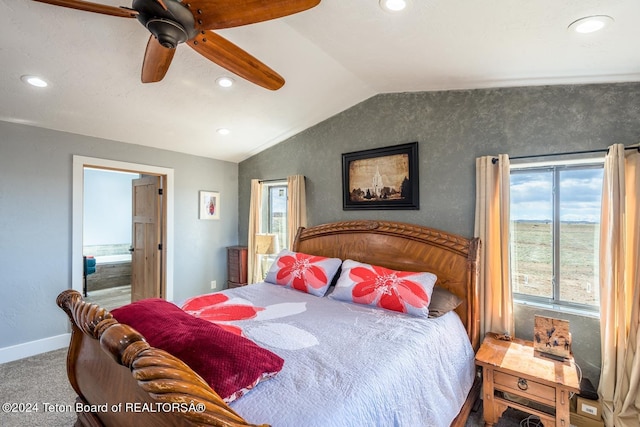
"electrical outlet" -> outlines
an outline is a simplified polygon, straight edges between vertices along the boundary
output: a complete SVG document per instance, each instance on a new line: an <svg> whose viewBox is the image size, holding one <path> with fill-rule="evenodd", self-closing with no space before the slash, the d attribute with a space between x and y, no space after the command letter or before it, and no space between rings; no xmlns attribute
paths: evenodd
<svg viewBox="0 0 640 427"><path fill-rule="evenodd" d="M212 280L211 283L211 289L216 289L217 286L216 281L217 280Z"/></svg>

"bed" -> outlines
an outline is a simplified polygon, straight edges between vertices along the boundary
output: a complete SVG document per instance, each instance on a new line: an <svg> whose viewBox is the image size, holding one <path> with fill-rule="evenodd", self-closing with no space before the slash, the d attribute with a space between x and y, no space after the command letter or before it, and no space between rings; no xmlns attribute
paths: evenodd
<svg viewBox="0 0 640 427"><path fill-rule="evenodd" d="M100 307L83 301L80 293L69 289L58 296L58 304L71 318L72 334L67 360L68 378L77 395L78 425L87 426L236 426L259 425L288 426L393 425L448 425L437 420L451 420L450 426L463 426L480 390L472 356L479 346L479 323L476 282L479 241L421 226L395 222L362 220L333 223L299 229L292 247L292 252L379 266L403 272L430 272L437 276L436 288L456 296L460 302L455 309L436 317L417 317L329 297L341 287L333 282L327 297L313 295L269 283L260 283L223 291L210 298L221 298L236 305L250 306L261 313L251 319L232 318L220 323L227 329L234 329L284 359L282 370L232 402L225 400L183 361L163 350L151 347L141 334ZM420 356L425 346L417 337L436 331L426 347L445 347L430 358ZM180 305L197 315L199 300L194 298ZM337 340L346 356L338 349L324 350L324 341ZM451 379L437 377L441 370Z"/></svg>

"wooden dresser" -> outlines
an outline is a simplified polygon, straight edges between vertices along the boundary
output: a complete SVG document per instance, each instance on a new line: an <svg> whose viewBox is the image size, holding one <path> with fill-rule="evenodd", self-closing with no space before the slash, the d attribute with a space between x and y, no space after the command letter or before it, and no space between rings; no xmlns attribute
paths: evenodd
<svg viewBox="0 0 640 427"><path fill-rule="evenodd" d="M532 342L516 339L509 341L499 340L495 334L487 334L476 356L476 363L483 368L483 406L485 426L493 426L508 406L539 416L545 427L570 427L570 394L579 392L579 379L573 358L563 362L535 355Z"/></svg>
<svg viewBox="0 0 640 427"><path fill-rule="evenodd" d="M227 287L232 288L246 285L248 283L247 278L247 264L248 248L245 246L232 246L227 248L227 270L228 276Z"/></svg>

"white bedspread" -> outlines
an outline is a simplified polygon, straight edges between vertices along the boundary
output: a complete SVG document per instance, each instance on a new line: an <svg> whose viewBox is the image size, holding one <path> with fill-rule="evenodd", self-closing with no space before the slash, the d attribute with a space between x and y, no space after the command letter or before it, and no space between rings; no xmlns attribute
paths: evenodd
<svg viewBox="0 0 640 427"><path fill-rule="evenodd" d="M242 328L244 335L281 356L285 361L283 369L277 376L262 383L230 406L251 423L268 423L275 427L381 426L432 427L448 427L459 411L474 380L474 354L459 317L453 311L437 319L421 318L318 297L270 284L262 283L223 291L230 298L218 307L233 319L233 305L252 305L258 313L251 319L222 322Z"/></svg>

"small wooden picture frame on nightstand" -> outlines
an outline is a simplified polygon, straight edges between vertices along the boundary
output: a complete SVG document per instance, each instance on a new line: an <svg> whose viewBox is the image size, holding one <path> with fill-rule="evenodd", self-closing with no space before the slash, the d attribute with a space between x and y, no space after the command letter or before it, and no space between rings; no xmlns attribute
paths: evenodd
<svg viewBox="0 0 640 427"><path fill-rule="evenodd" d="M554 358L553 359L561 361L571 358L571 336L569 328L569 321L565 320L536 315L534 316L534 349L538 356Z"/></svg>

